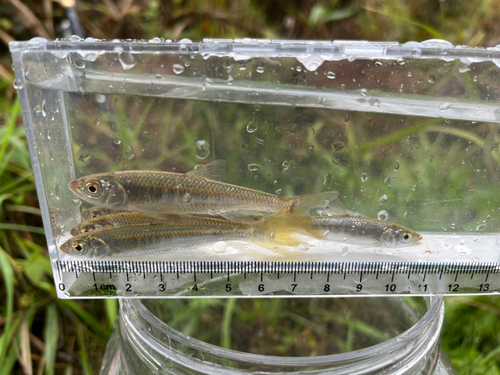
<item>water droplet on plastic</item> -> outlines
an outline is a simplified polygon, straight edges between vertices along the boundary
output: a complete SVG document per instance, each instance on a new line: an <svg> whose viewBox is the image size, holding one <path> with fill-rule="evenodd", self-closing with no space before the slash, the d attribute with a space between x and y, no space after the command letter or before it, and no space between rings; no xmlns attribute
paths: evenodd
<svg viewBox="0 0 500 375"><path fill-rule="evenodd" d="M82 204L82 200L81 200L77 198L76 198L72 200L73 205L76 207L80 207Z"/></svg>
<svg viewBox="0 0 500 375"><path fill-rule="evenodd" d="M41 112L43 117L46 117L47 115L45 105L46 107L46 103L44 98L41 105Z"/></svg>
<svg viewBox="0 0 500 375"><path fill-rule="evenodd" d="M323 185L326 186L330 185L332 179L332 175L329 173L327 173L324 178Z"/></svg>
<svg viewBox="0 0 500 375"><path fill-rule="evenodd" d="M192 198L190 194L189 193L185 193L187 194L184 194L183 198L183 202L185 203L189 203L190 202Z"/></svg>
<svg viewBox="0 0 500 375"><path fill-rule="evenodd" d="M368 178L367 173L363 173L362 172L361 177L362 182L366 182Z"/></svg>
<svg viewBox="0 0 500 375"><path fill-rule="evenodd" d="M388 219L389 215L387 211L385 210L381 210L383 211L379 211L377 215L378 220L386 221Z"/></svg>
<svg viewBox="0 0 500 375"><path fill-rule="evenodd" d="M478 81L478 77L477 76L473 76L473 82L477 82Z"/></svg>
<svg viewBox="0 0 500 375"><path fill-rule="evenodd" d="M408 215L408 211L405 211L404 214L404 218L407 219Z"/></svg>
<svg viewBox="0 0 500 375"><path fill-rule="evenodd" d="M219 241L212 245L212 248L215 253L226 253L228 249L228 247L227 243L223 241Z"/></svg>
<svg viewBox="0 0 500 375"><path fill-rule="evenodd" d="M487 227L487 223L483 223L481 224L476 227L476 231L484 231Z"/></svg>
<svg viewBox="0 0 500 375"><path fill-rule="evenodd" d="M434 75L430 75L428 79L428 82L432 84L435 83L435 77Z"/></svg>
<svg viewBox="0 0 500 375"><path fill-rule="evenodd" d="M263 68L265 67L259 66L256 68L256 72L259 73L264 73L265 69Z"/></svg>
<svg viewBox="0 0 500 375"><path fill-rule="evenodd" d="M296 69L297 72L301 72L302 71L302 67L301 66L297 66Z"/></svg>
<svg viewBox="0 0 500 375"><path fill-rule="evenodd" d="M24 86L23 81L20 79L14 79L13 84L14 89L19 90L17 89L22 89Z"/></svg>
<svg viewBox="0 0 500 375"><path fill-rule="evenodd" d="M100 103L104 103L106 100L106 96L101 94L96 94L95 97L96 102Z"/></svg>
<svg viewBox="0 0 500 375"><path fill-rule="evenodd" d="M385 195L382 195L379 199L379 204L382 205L386 203L388 199L388 196L384 194Z"/></svg>
<svg viewBox="0 0 500 375"><path fill-rule="evenodd" d="M368 94L366 89L363 89L362 88L361 93L363 96L367 96L367 94Z"/></svg>
<svg viewBox="0 0 500 375"><path fill-rule="evenodd" d="M40 104L36 106L35 106L34 110L36 114L40 114L42 110L42 108Z"/></svg>
<svg viewBox="0 0 500 375"><path fill-rule="evenodd" d="M196 156L200 159L206 159L210 154L210 146L208 142L204 140L198 140L195 144L195 150Z"/></svg>
<svg viewBox="0 0 500 375"><path fill-rule="evenodd" d="M286 159L284 162L283 160L282 167L284 171L285 169L285 171L289 169L289 163Z"/></svg>
<svg viewBox="0 0 500 375"><path fill-rule="evenodd" d="M336 78L336 74L333 72L329 71L326 75L328 79L334 79Z"/></svg>
<svg viewBox="0 0 500 375"><path fill-rule="evenodd" d="M360 192L361 190L361 193L365 192L365 187L361 187Z"/></svg>
<svg viewBox="0 0 500 375"><path fill-rule="evenodd" d="M294 123L288 123L285 128L289 133L294 134L295 134L298 128L298 125Z"/></svg>
<svg viewBox="0 0 500 375"><path fill-rule="evenodd" d="M184 67L180 64L174 64L173 67L173 71L175 74L179 74L183 73L184 69Z"/></svg>
<svg viewBox="0 0 500 375"><path fill-rule="evenodd" d="M234 80L232 76L229 75L228 80L227 78L227 83L228 85L232 85Z"/></svg>
<svg viewBox="0 0 500 375"><path fill-rule="evenodd" d="M451 107L451 103L447 102L443 103L440 103L438 106L439 110L444 111L450 108Z"/></svg>
<svg viewBox="0 0 500 375"><path fill-rule="evenodd" d="M158 37L155 37L151 39L150 38L149 43L161 43L163 41L162 38ZM181 41L182 43L182 40Z"/></svg>
<svg viewBox="0 0 500 375"><path fill-rule="evenodd" d="M398 171L400 166L400 164L399 160L395 160L394 166L393 167L394 171Z"/></svg>
<svg viewBox="0 0 500 375"><path fill-rule="evenodd" d="M417 191L418 187L418 185L414 185L412 189L414 190L412 191Z"/></svg>
<svg viewBox="0 0 500 375"><path fill-rule="evenodd" d="M80 36L76 35L73 35L68 38L69 40L69 41L73 42L77 42L82 41L82 38Z"/></svg>
<svg viewBox="0 0 500 375"><path fill-rule="evenodd" d="M91 155L89 154L82 154L81 156L80 154L79 161L85 164L87 164L91 158Z"/></svg>
<svg viewBox="0 0 500 375"><path fill-rule="evenodd" d="M100 119L98 118L97 117L94 121L94 125L96 125L96 126L100 124Z"/></svg>
<svg viewBox="0 0 500 375"><path fill-rule="evenodd" d="M341 252L341 256L343 256L347 255L347 254L349 251L349 247L343 247Z"/></svg>
<svg viewBox="0 0 500 375"><path fill-rule="evenodd" d="M248 170L251 171L256 171L260 170L260 166L258 164L252 163L250 164L248 164Z"/></svg>
<svg viewBox="0 0 500 375"><path fill-rule="evenodd" d="M298 247L300 251L306 251L310 249L310 245L307 243L300 243Z"/></svg>
<svg viewBox="0 0 500 375"><path fill-rule="evenodd" d="M378 67L383 66L383 63L380 61L375 61L375 66Z"/></svg>
<svg viewBox="0 0 500 375"><path fill-rule="evenodd" d="M458 70L460 73L464 73L470 71L470 66L469 64L461 63L459 66Z"/></svg>
<svg viewBox="0 0 500 375"><path fill-rule="evenodd" d="M386 177L384 180L384 183L388 184L390 181L390 177Z"/></svg>
<svg viewBox="0 0 500 375"><path fill-rule="evenodd" d="M248 133L252 133L256 131L258 128L258 124L256 120L253 120L249 122L246 128L246 129Z"/></svg>
<svg viewBox="0 0 500 375"><path fill-rule="evenodd" d="M127 146L125 151L125 155L128 160L133 159L135 155L131 146Z"/></svg>
<svg viewBox="0 0 500 375"><path fill-rule="evenodd" d="M73 56L73 58L71 60L74 66L79 69L84 69L85 67L85 61L79 57L75 56Z"/></svg>
<svg viewBox="0 0 500 375"><path fill-rule="evenodd" d="M120 145L121 143L121 139L117 137L113 139L113 141L115 145Z"/></svg>
<svg viewBox="0 0 500 375"><path fill-rule="evenodd" d="M121 52L118 57L118 59L124 70L129 70L133 68L136 64L135 58L134 57L132 53L128 52Z"/></svg>

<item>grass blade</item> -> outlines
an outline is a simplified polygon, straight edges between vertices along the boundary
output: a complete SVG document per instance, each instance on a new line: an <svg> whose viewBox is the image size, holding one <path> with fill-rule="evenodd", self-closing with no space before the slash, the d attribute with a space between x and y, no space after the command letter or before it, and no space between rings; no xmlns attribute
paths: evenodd
<svg viewBox="0 0 500 375"><path fill-rule="evenodd" d="M231 322L236 303L236 298L229 298L226 302L222 323L221 332L221 344L220 342L221 347L229 349L231 348Z"/></svg>
<svg viewBox="0 0 500 375"><path fill-rule="evenodd" d="M101 323L82 307L72 300L65 300L61 299L56 302L66 308L68 308L76 314L94 333L102 339L107 341L110 337L111 331L104 328Z"/></svg>
<svg viewBox="0 0 500 375"><path fill-rule="evenodd" d="M45 343L45 374L49 375L53 375L54 373L55 364L57 351L58 337L58 319L56 306L54 303L50 303L47 307L45 313L44 341Z"/></svg>
<svg viewBox="0 0 500 375"><path fill-rule="evenodd" d="M5 314L6 318L6 322L4 328L4 334L0 343L0 367L3 367L6 354L10 338L10 332L12 324L12 318L14 298L14 276L12 267L9 261L8 257L2 248L0 248L0 268L3 278L7 296Z"/></svg>
<svg viewBox="0 0 500 375"><path fill-rule="evenodd" d="M31 226L27 225L23 225L6 223L0 223L0 230L14 230L21 231L30 232L38 234L44 234L44 229L40 227Z"/></svg>
<svg viewBox="0 0 500 375"><path fill-rule="evenodd" d="M93 373L88 354L86 346L86 342L84 332L84 328L81 322L78 322L76 326L77 340L80 350L80 358L84 374L88 375L92 375Z"/></svg>
<svg viewBox="0 0 500 375"><path fill-rule="evenodd" d="M21 323L20 329L18 335L20 349L21 359L21 365L23 369L23 373L27 375L32 375L33 373L31 353L31 348L29 334L30 329L28 325L28 319L25 318Z"/></svg>
<svg viewBox="0 0 500 375"><path fill-rule="evenodd" d="M111 330L113 328L115 320L116 320L118 309L118 301L115 299L105 299L104 302L105 307L106 315L108 319L108 326Z"/></svg>
<svg viewBox="0 0 500 375"><path fill-rule="evenodd" d="M10 114L0 145L0 159L3 164L5 153L9 144L10 144L10 140L14 132L15 128L16 120L18 116L20 111L20 107L19 100L17 99L12 105L10 110ZM2 171L1 175L5 166L3 166Z"/></svg>

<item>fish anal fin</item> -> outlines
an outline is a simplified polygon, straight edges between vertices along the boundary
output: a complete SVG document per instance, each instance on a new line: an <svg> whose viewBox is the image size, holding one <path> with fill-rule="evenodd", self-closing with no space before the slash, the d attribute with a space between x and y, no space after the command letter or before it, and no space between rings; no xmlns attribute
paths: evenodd
<svg viewBox="0 0 500 375"><path fill-rule="evenodd" d="M218 159L197 168L186 173L186 175L193 177L198 177L216 181L222 181L225 179L227 167L227 161L220 159Z"/></svg>

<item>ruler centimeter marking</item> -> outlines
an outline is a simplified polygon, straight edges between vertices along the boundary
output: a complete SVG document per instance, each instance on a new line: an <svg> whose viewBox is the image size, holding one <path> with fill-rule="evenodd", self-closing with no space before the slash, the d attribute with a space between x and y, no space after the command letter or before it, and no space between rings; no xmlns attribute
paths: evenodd
<svg viewBox="0 0 500 375"><path fill-rule="evenodd" d="M57 286L61 298L137 297L192 297L325 296L414 295L445 294L485 294L500 293L500 262L480 263L421 263L399 262L274 262L250 261L58 261L57 266L59 279Z"/></svg>

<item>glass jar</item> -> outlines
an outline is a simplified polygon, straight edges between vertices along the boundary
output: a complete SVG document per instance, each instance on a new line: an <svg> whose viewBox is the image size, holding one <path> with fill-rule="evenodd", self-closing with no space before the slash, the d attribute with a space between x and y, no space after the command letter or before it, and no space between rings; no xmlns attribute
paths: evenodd
<svg viewBox="0 0 500 375"><path fill-rule="evenodd" d="M443 297L438 296L425 299L419 308L418 298L364 298L329 299L330 303L341 305L348 318L343 320L347 325L354 323L362 332L367 327L374 326L387 337L394 337L370 346L358 336L348 332L346 340L357 341L352 347L357 350L335 354L311 356L284 356L255 354L259 349L251 348L252 353L228 349L199 340L171 327L167 323L174 320L172 316L168 317L162 310L162 305L169 304L172 300L150 300L120 299L120 314L105 354L100 374L294 374L457 374L438 343L444 313ZM284 306L277 311L279 324L286 321L285 315L292 308ZM243 324L250 325L250 330L256 326L254 320ZM181 308L175 311L176 315L185 313ZM338 338L338 331L331 334ZM284 300L294 304L293 299ZM270 338L260 337L264 342ZM218 324L215 318L212 324Z"/></svg>

